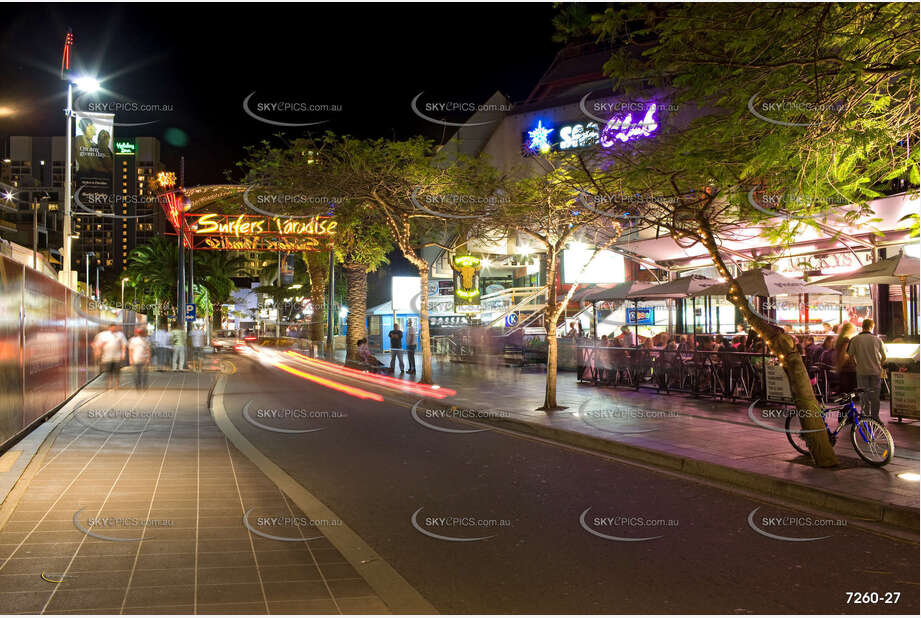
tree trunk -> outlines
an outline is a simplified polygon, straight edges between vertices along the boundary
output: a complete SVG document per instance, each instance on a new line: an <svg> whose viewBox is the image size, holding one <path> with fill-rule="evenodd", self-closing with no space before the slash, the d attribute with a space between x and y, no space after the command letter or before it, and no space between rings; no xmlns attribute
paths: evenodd
<svg viewBox="0 0 921 618"><path fill-rule="evenodd" d="M551 249L548 253L546 264L546 305L544 313L544 322L547 344L547 374L545 388L545 400L543 406L537 410L549 411L565 409L565 406L558 406L556 398L557 380L558 343L556 335L557 323L563 308L556 298L555 287L557 264L556 254Z"/></svg>
<svg viewBox="0 0 921 618"><path fill-rule="evenodd" d="M347 339L347 360L354 360L358 358L357 346L359 340L366 337L367 279L367 266L359 263L345 263L343 267L347 284L346 296L348 307L347 322L348 326Z"/></svg>
<svg viewBox="0 0 921 618"><path fill-rule="evenodd" d="M432 373L430 337L428 310L428 265L423 258L416 258L423 264L416 263L420 278L419 329L419 344L422 354L422 371L419 383L426 384L433 384Z"/></svg>
<svg viewBox="0 0 921 618"><path fill-rule="evenodd" d="M556 393L557 389L557 370L558 344L556 336L556 329L555 324L551 327L546 327L547 335L547 376L545 386L545 398L544 405L538 410L548 411L564 409L557 405Z"/></svg>
<svg viewBox="0 0 921 618"><path fill-rule="evenodd" d="M326 289L328 281L328 252L322 253L308 253L305 260L310 280L310 299L313 310L309 330L309 339L315 342L323 341L326 323L325 303Z"/></svg>
<svg viewBox="0 0 921 618"><path fill-rule="evenodd" d="M720 272L729 284L730 290L726 297L732 304L738 308L749 323L767 344L769 352L777 356L789 380L791 392L809 448L816 465L820 467L833 467L839 464L825 428L824 422L821 416L822 408L815 396L809 376L801 355L797 352L793 338L777 325L772 324L753 311L744 295L723 261L708 222L702 218L698 218L699 233L705 246Z"/></svg>

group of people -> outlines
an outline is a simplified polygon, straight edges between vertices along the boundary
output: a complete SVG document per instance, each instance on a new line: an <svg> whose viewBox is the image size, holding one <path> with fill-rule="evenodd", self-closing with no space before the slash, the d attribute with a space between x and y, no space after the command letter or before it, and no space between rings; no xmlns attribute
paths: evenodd
<svg viewBox="0 0 921 618"><path fill-rule="evenodd" d="M405 333L400 328L399 324L395 323L393 329L388 333L391 353L390 371L394 373L398 361L401 373L416 374L415 353L417 345L417 333L412 319L408 319ZM367 337L358 340L357 345L358 361L365 369L374 370L384 366L376 358L370 350ZM405 334L405 348L407 352L408 370L404 363L402 353L404 336Z"/></svg>
<svg viewBox="0 0 921 618"><path fill-rule="evenodd" d="M881 383L886 358L883 343L873 332L876 323L870 318L863 320L861 332L851 321L834 327L827 325L828 331L836 334L827 335L819 344L814 335L794 335L794 342L807 367L813 375L819 371L831 371L837 379L837 393L851 392L857 388L863 389L862 397L866 413L879 416ZM758 354L765 352L765 343L754 330L729 336L691 335L660 333L651 337L637 336L631 327L623 326L618 337L602 336L599 345L603 347L626 348L637 348L641 351L662 350L680 353L703 352L746 352ZM572 332L579 332L573 327Z"/></svg>
<svg viewBox="0 0 921 618"><path fill-rule="evenodd" d="M184 329L177 322L171 331L160 328L155 331L151 340L147 335L147 327L138 327L130 341L126 338L120 325L112 324L95 336L92 345L95 360L100 366L100 371L106 375L106 388L118 390L120 373L126 357L135 375L135 386L139 391L147 388L147 373L153 360L157 369L162 371L169 367L174 371L181 371L185 368L187 342L191 344L190 368L200 372L202 351L204 344L204 333L199 329L194 329L188 337Z"/></svg>

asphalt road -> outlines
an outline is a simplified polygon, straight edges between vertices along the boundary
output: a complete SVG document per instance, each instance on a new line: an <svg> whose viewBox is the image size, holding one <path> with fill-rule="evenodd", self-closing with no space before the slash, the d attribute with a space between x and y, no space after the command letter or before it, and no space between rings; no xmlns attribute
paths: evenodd
<svg viewBox="0 0 921 618"><path fill-rule="evenodd" d="M383 394L384 401L359 399L246 357L230 357L238 370L228 377L223 402L232 422L257 447L334 511L442 613L919 613L918 546L837 523L820 526L802 519L817 515L781 508L688 480L613 461L564 447L493 431L461 434L438 431L415 421L408 408L418 397L355 381L286 359L284 363L302 372ZM430 400L416 408L418 418L446 429L468 430L472 427L425 411L450 407ZM256 425L293 430L320 429L298 434L272 432ZM779 540L765 534L794 539L829 537L811 541ZM855 592L879 594L855 599ZM780 517L801 519L779 522Z"/></svg>

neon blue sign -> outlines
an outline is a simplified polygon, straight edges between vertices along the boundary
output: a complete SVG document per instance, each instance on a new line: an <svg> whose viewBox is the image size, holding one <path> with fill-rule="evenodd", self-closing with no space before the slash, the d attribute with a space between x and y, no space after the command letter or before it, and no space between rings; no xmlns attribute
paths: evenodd
<svg viewBox="0 0 921 618"><path fill-rule="evenodd" d="M606 148L610 148L619 142L624 143L637 139L653 136L658 127L656 117L657 107L656 103L651 103L642 119L633 120L633 114L629 113L624 116L613 116L600 131L596 122L582 123L570 123L559 126L558 134L560 139L559 143L550 143L550 134L557 130L543 125L541 120L534 129L527 132L527 149L532 152L546 153L552 150L571 150L591 146L599 143Z"/></svg>
<svg viewBox="0 0 921 618"><path fill-rule="evenodd" d="M551 145L549 141L549 135L555 130L543 126L540 120L536 128L528 132L530 142L528 146L530 150L545 153L551 149Z"/></svg>

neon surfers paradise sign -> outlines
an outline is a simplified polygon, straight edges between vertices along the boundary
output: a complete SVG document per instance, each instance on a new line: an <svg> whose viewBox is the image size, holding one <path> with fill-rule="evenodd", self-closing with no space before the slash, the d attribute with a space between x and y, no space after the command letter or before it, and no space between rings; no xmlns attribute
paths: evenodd
<svg viewBox="0 0 921 618"><path fill-rule="evenodd" d="M657 105L653 102L647 109L643 117L634 119L634 113L613 116L600 131L597 122L562 124L558 129L559 141L551 141L550 134L557 130L545 125L540 120L536 128L526 133L525 142L527 154L545 153L551 150L571 150L599 144L607 149L618 143L625 143L633 140L652 136L658 128L656 117Z"/></svg>

